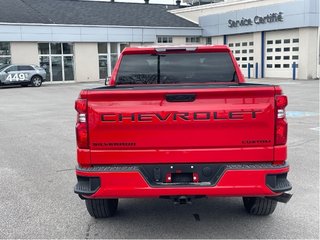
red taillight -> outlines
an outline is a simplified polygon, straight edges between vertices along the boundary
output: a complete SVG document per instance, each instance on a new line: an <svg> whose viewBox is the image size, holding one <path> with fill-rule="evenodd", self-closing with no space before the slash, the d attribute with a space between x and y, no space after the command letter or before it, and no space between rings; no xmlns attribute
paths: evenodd
<svg viewBox="0 0 320 240"><path fill-rule="evenodd" d="M89 148L88 133L87 124L85 123L77 123L76 128L77 146L82 149L87 149Z"/></svg>
<svg viewBox="0 0 320 240"><path fill-rule="evenodd" d="M287 96L283 95L279 95L275 97L276 105L277 108L280 109L284 109L287 105L288 103Z"/></svg>
<svg viewBox="0 0 320 240"><path fill-rule="evenodd" d="M77 144L79 148L84 149L88 149L89 147L88 129L87 120L87 100L85 99L77 99L75 102L75 108L78 113L77 118L76 130Z"/></svg>
<svg viewBox="0 0 320 240"><path fill-rule="evenodd" d="M276 145L285 145L287 141L287 123L286 119L282 118L284 119L277 119L276 124Z"/></svg>
<svg viewBox="0 0 320 240"><path fill-rule="evenodd" d="M75 102L75 110L79 113L86 113L87 111L87 100L85 99L77 99Z"/></svg>
<svg viewBox="0 0 320 240"><path fill-rule="evenodd" d="M275 96L276 119L275 132L275 144L278 145L285 145L287 141L287 124L285 111L285 107L286 107L288 103L287 96L281 95Z"/></svg>

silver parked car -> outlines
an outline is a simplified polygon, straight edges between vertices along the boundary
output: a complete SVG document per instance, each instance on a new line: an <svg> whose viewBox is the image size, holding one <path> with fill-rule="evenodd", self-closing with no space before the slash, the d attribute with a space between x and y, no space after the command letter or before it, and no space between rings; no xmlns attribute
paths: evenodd
<svg viewBox="0 0 320 240"><path fill-rule="evenodd" d="M35 65L19 65L9 64L5 64L0 66L0 85L7 85L12 84L26 86L30 85L30 84L35 87L39 87L43 84L41 83L46 80L46 71L42 68Z"/></svg>

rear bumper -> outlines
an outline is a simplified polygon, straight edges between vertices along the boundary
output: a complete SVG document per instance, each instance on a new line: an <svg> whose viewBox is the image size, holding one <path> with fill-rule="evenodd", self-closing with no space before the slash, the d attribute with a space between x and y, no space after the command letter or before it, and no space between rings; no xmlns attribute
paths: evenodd
<svg viewBox="0 0 320 240"><path fill-rule="evenodd" d="M285 164L281 165L273 165L269 163L260 164L253 163L249 164L195 164L149 165L139 165L125 166L121 165L113 166L97 166L89 168L82 168L78 167L76 170L78 181L74 192L85 198L141 198L148 197L185 196L277 196L286 191L290 191L292 187L287 178L287 174L289 170L289 165ZM196 173L199 178L198 182L178 183L168 183L162 180L168 175L169 168L173 172L179 169L189 168ZM211 176L205 175L203 169L208 166L212 168ZM160 178L159 175L158 168L160 168Z"/></svg>

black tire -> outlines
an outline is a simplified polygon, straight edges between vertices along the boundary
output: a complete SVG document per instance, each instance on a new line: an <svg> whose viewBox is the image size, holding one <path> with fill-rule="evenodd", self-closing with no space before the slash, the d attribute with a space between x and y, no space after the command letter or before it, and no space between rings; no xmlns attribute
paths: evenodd
<svg viewBox="0 0 320 240"><path fill-rule="evenodd" d="M265 198L255 197L243 197L243 203L246 210L249 214L254 215L258 215L262 216L269 215L273 213L277 205L277 202L273 200Z"/></svg>
<svg viewBox="0 0 320 240"><path fill-rule="evenodd" d="M43 81L42 77L38 75L36 75L32 77L31 80L31 85L34 87L40 87L42 85L42 81Z"/></svg>
<svg viewBox="0 0 320 240"><path fill-rule="evenodd" d="M95 218L106 218L114 216L115 212L116 213L118 206L118 199L87 199L85 200L87 209L90 215Z"/></svg>

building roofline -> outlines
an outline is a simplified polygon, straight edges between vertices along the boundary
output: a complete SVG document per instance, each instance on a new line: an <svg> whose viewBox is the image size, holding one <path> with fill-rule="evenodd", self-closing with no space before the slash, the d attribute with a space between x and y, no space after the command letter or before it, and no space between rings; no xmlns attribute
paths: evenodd
<svg viewBox="0 0 320 240"><path fill-rule="evenodd" d="M22 26L47 26L66 27L86 27L105 28L135 28L150 29L148 28L157 29L176 29L201 30L203 29L199 26L200 27L178 27L158 26L133 26L113 25L94 25L74 24L57 24L37 23L16 23L0 22L0 25L4 25L15 26L13 25Z"/></svg>
<svg viewBox="0 0 320 240"><path fill-rule="evenodd" d="M172 4L156 3L149 3L147 4L139 2L116 2L118 1L113 2L101 0L54 0L57 1L67 1L72 2L76 1L81 2L87 2L91 3L94 2L104 4L124 4L129 5L127 4L138 5L154 5L167 6L171 6L169 7L176 6L174 7L179 8L176 4Z"/></svg>

